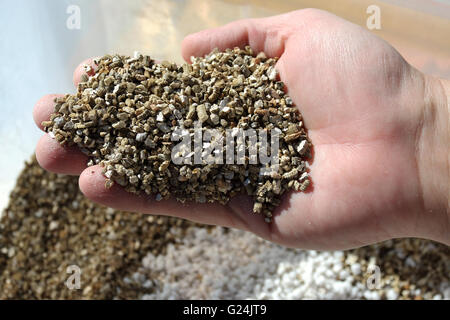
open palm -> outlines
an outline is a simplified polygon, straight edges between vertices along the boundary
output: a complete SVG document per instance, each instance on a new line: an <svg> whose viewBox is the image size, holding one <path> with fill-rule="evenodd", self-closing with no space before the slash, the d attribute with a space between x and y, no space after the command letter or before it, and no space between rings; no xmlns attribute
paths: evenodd
<svg viewBox="0 0 450 320"><path fill-rule="evenodd" d="M424 83L422 74L413 68L389 45L362 28L323 11L308 9L268 18L237 21L220 28L204 31L187 37L183 43L183 55L185 59L206 54L216 47L222 49L249 44L255 52L264 51L267 55L280 57L277 66L281 79L286 85L289 94L300 109L314 147L311 165L312 188L306 193L292 192L284 196L281 206L276 209L272 224L267 224L261 216L253 214L251 200L244 196L233 198L226 207L218 204L181 204L173 200L157 202L152 198L130 194L116 185L108 190L104 188L104 179L98 166L86 168L86 157L74 148L64 148L46 135L41 139L36 150L38 160L42 166L51 171L80 175L80 188L86 196L94 201L122 210L177 216L204 223L240 228L253 232L262 237L288 246L319 249L341 249L359 246L395 237L419 235L420 212L424 209L416 161L416 145ZM52 96L46 96L38 102L34 113L37 124L47 119L53 108ZM74 77L76 83L82 72L79 68Z"/></svg>

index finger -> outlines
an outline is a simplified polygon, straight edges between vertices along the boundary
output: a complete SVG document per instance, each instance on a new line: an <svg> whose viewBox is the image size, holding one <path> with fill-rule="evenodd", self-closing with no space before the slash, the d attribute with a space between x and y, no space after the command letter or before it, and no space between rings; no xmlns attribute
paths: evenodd
<svg viewBox="0 0 450 320"><path fill-rule="evenodd" d="M187 36L183 41L182 46L182 55L185 60L190 63L190 56L204 56L216 48L222 51L228 48L241 47L248 45L256 52L263 52L270 57L280 57L284 51L285 44L292 33L293 29L293 23L292 25L293 16L296 12L271 17L256 19L246 19L235 21L220 27L201 31Z"/></svg>

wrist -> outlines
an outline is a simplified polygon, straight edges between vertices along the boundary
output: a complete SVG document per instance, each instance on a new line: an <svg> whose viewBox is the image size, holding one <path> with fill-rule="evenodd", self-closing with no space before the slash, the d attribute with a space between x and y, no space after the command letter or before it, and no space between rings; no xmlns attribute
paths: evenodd
<svg viewBox="0 0 450 320"><path fill-rule="evenodd" d="M433 221L422 236L450 245L450 208L449 204L450 166L449 162L450 152L450 130L449 126L450 92L450 81L434 78L429 76L425 76L424 87L424 101L419 124L416 148L416 152L418 172L423 203L423 218L426 223Z"/></svg>

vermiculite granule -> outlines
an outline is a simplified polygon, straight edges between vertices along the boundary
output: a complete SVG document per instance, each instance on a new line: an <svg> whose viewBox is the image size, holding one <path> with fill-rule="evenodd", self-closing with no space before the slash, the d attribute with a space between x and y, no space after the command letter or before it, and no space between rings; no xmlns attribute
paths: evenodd
<svg viewBox="0 0 450 320"><path fill-rule="evenodd" d="M92 76L84 76L76 94L56 99L55 111L43 125L61 144L75 144L91 158L88 165L101 164L104 168L103 173L107 177L106 188L116 183L133 193L145 193L155 196L156 200L167 199L172 195L181 202L193 200L200 203L217 201L225 205L233 195L244 192L255 200L253 212L264 214L266 221L270 222L274 208L279 205L281 196L289 189L304 191L311 183L306 168L306 161L311 155L311 144L307 136L300 113L292 101L285 93L283 83L277 80L276 59L266 57L262 52L255 57L250 47L219 52L215 50L206 56L192 59L192 64L177 65L169 62L156 63L148 56L137 54L132 58L118 55L103 57L95 61L97 68L94 76L89 66L88 71Z"/></svg>

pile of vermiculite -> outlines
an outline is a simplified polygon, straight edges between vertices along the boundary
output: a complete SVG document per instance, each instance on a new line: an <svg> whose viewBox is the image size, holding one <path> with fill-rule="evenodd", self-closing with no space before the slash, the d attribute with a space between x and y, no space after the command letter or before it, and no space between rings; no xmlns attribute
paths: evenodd
<svg viewBox="0 0 450 320"><path fill-rule="evenodd" d="M419 239L394 240L349 251L321 252L286 248L263 240L243 231L196 225L177 219L116 211L96 204L86 199L78 189L77 178L45 172L34 159L27 164L10 196L10 201L0 221L0 299L114 299L163 298L284 299L324 298L337 299L429 299L450 298L450 250L447 246ZM72 290L65 285L72 273L67 273L69 266L79 266L81 273L80 289ZM370 289L367 283L374 274L370 266L379 266L379 286Z"/></svg>
<svg viewBox="0 0 450 320"><path fill-rule="evenodd" d="M54 174L41 169L34 156L18 178L15 188L11 192L9 206L4 210L0 223L0 299L89 299L138 298L143 294L153 292L147 288L128 284L122 279L133 274L138 268L145 254L152 251L156 256L165 251L167 244L174 241L173 235L169 232L171 228L178 227L182 230L193 223L178 219L121 212L97 205L85 198L79 189L77 177ZM81 290L70 290L65 284L71 273L67 273L69 266L78 266L81 271Z"/></svg>
<svg viewBox="0 0 450 320"><path fill-rule="evenodd" d="M180 201L217 201L224 204L234 195L244 192L255 200L253 211L264 214L266 221L270 222L274 208L279 205L281 194L290 189L304 191L310 184L305 162L310 156L310 143L297 108L283 90L283 83L277 80L276 59L266 57L262 52L254 57L251 48L215 51L204 57L193 58L192 63L179 66L170 62L155 63L150 57L137 54L132 58L124 56L105 56L96 61L98 67L94 75L84 77L78 87L78 92L56 100L55 113L42 125L62 144L76 144L91 158L89 165L100 163L107 178L106 188L116 182L130 192L151 194L159 200L174 196ZM184 136L192 143L180 147L179 142ZM274 140L278 136L279 148L271 154ZM184 161L180 164L174 164L173 155ZM274 168L271 172L262 173L261 169ZM195 145L196 135L200 135L200 144ZM279 166L273 167L275 160L278 156ZM227 139L234 143L225 147ZM266 149L261 145L266 142Z"/></svg>

